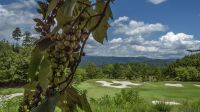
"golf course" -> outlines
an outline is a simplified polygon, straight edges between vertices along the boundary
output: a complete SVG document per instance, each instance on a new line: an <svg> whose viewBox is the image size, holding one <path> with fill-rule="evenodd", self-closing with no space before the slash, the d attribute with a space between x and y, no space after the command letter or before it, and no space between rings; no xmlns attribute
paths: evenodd
<svg viewBox="0 0 200 112"><path fill-rule="evenodd" d="M121 92L121 90L132 90L137 91L140 98L144 100L147 104L151 105L155 105L161 103L165 103L165 104L173 107L177 107L182 105L186 102L198 102L200 99L200 82L180 82L174 81L152 82L144 82L128 81L122 80L102 79L95 79L91 80L88 80L75 85L75 87L79 89L80 91L82 90L86 90L88 99L100 99L105 96L113 97ZM21 100L22 100L22 96L19 94L25 91L21 88L1 88L0 91L0 112L17 112L18 106ZM120 87L125 84L123 83L127 83L126 86ZM105 82L106 84L110 84L109 86L105 86ZM100 83L100 81L104 82L104 83ZM12 95L17 95L15 96L12 97ZM100 111L98 112L102 112L104 111ZM59 111L59 109L56 110Z"/></svg>
<svg viewBox="0 0 200 112"><path fill-rule="evenodd" d="M200 87L194 86L196 84L200 84L200 82L134 82L142 85L137 86L133 85L129 85L130 88L126 88L129 89L133 89L139 92L139 95L147 100L152 101L150 100L159 99L176 101L189 100L198 100L198 97L200 100ZM99 98L105 95L113 96L115 94L120 92L122 90L118 88L108 87L103 87L102 84L95 82L99 80L95 79L97 80L89 80L84 82L79 85L78 84L78 88L87 90L87 93L88 97L95 98ZM166 83L181 84L184 86L182 87L165 86ZM113 80L105 80L104 81L110 82ZM102 78L101 80L103 80Z"/></svg>

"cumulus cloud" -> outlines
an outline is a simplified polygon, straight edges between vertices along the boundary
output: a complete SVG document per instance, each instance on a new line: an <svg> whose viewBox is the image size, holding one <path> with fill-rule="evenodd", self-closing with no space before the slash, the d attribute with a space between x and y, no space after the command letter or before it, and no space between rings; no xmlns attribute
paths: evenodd
<svg viewBox="0 0 200 112"><path fill-rule="evenodd" d="M125 17L120 17L113 22L112 25L115 28L114 31L115 34L125 34L130 36L151 34L151 33L158 32L163 32L167 30L167 26L160 24L162 23L148 24L144 23L144 22L132 20L128 21L129 19L128 17L124 16Z"/></svg>
<svg viewBox="0 0 200 112"><path fill-rule="evenodd" d="M0 25L0 38L6 38L8 40L12 40L11 37L12 31L17 27L23 28L21 29L23 30L34 31L34 23L32 19L38 15L33 12L33 8L35 8L37 4L36 4L35 0L18 0L18 1L10 3L11 4L1 5L0 3L0 16L1 20Z"/></svg>
<svg viewBox="0 0 200 112"><path fill-rule="evenodd" d="M168 0L147 0L150 2L156 5L160 4Z"/></svg>
<svg viewBox="0 0 200 112"><path fill-rule="evenodd" d="M130 27L127 29L128 31L124 30L123 31L121 27L114 27L114 33L116 33L116 31L122 31L117 33L124 36L122 37L115 38L107 42L103 45L100 44L94 41L94 40L91 36L87 44L86 48L86 52L88 55L109 56L128 57L143 56L151 58L178 58L183 56L187 53L186 49L196 49L200 48L200 40L195 40L194 36L183 33L175 33L171 31L166 33L163 35L158 37L158 38L150 40L145 39L145 34L151 34L155 32L162 32L166 30L166 29L165 25L159 24L161 23L152 24L146 24L143 22L137 22L137 25L133 25L131 28L130 22L136 20L130 20L129 22L127 18L126 21L127 24L123 23L124 28L125 27ZM140 32L138 33L127 33L135 30L142 27L143 27L144 30L140 30ZM121 25L121 21L116 23L119 19L118 19L112 23L116 25L120 23ZM158 24L159 28L156 27L154 28L148 26L157 26L157 24Z"/></svg>

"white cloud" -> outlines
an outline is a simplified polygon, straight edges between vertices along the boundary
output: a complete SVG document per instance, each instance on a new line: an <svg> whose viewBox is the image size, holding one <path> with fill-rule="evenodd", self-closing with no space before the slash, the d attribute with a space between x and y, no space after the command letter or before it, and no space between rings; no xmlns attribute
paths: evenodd
<svg viewBox="0 0 200 112"><path fill-rule="evenodd" d="M168 0L147 0L150 2L156 5L160 4Z"/></svg>
<svg viewBox="0 0 200 112"><path fill-rule="evenodd" d="M167 26L160 24L162 23L147 24L143 22L139 21L132 20L128 21L128 17L123 16L125 17L120 17L114 21L112 25L114 28L114 33L117 34L124 34L132 36L139 35L143 35L150 34L156 32L163 32L167 30Z"/></svg>
<svg viewBox="0 0 200 112"><path fill-rule="evenodd" d="M122 38L118 38L111 40L110 43L119 43L123 41Z"/></svg>
<svg viewBox="0 0 200 112"><path fill-rule="evenodd" d="M115 22L111 23L114 25L124 21L128 21L129 18L127 16L123 16L121 17L120 17L117 19L113 21Z"/></svg>
<svg viewBox="0 0 200 112"><path fill-rule="evenodd" d="M0 38L6 38L8 40L12 41L11 36L13 30L17 27L23 28L21 29L23 30L34 31L34 25L33 18L34 18L39 15L33 13L32 9L36 7L36 5L37 5L35 0L20 0L6 5L1 5L0 3L0 16L1 20L0 25Z"/></svg>
<svg viewBox="0 0 200 112"><path fill-rule="evenodd" d="M147 33L161 32L165 30L159 30L155 28L155 29L151 27L147 27L145 28L146 30L141 32L139 36L138 33L132 34L126 33L124 29L123 31L125 32L121 32L118 34L123 35L123 38L119 37L120 38L115 38L107 42L103 45L96 43L92 37L91 36L86 46L86 52L88 55L109 56L113 56L124 57L124 56L128 57L143 56L151 58L178 58L183 56L187 53L186 49L199 49L200 47L200 40L195 40L193 35L189 35L184 33L180 33L168 32L165 34L157 38L158 39L146 40L145 38L146 31L147 31L149 32ZM138 29L138 27L145 26L149 26L149 24L145 24L144 22L139 22L135 25L134 29ZM129 26L130 22L134 20L127 21L127 24L124 23L123 26ZM114 27L114 31L118 31L118 29L122 30L121 29L120 27ZM164 26L161 23L160 26ZM129 31L133 31L130 28ZM157 24L153 24L151 25L155 25Z"/></svg>

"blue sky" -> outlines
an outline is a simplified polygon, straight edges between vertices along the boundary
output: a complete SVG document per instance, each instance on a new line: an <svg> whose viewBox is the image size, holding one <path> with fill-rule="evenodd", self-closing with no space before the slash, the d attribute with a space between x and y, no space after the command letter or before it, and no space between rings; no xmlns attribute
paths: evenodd
<svg viewBox="0 0 200 112"><path fill-rule="evenodd" d="M152 3L147 0L116 0L115 6L114 4L113 7L114 17L127 16L133 19L143 21L149 23L153 23L158 22L166 25L172 30L175 32L182 32L190 34L192 34L196 36L200 35L200 30L199 32L200 26L200 1L198 0L167 0L164 2L156 5Z"/></svg>
<svg viewBox="0 0 200 112"><path fill-rule="evenodd" d="M123 56L130 57L143 56L151 58L179 58L187 55L186 49L199 49L200 47L200 0L116 0L112 7L114 18L114 20L110 22L111 26L109 33L109 41L102 45L97 43L91 38L89 39L85 50L88 55L109 56L116 56L120 57ZM35 0L0 0L0 39L5 38L12 41L11 37L11 33L14 28L18 26L22 28L22 30L26 30L30 31L35 35L34 28L34 24L31 18L38 17L37 13L35 13L35 7L37 7Z"/></svg>

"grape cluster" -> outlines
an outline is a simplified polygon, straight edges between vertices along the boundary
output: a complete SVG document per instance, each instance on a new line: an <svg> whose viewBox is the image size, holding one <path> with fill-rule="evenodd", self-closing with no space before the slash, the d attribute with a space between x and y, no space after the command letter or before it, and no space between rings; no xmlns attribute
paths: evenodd
<svg viewBox="0 0 200 112"><path fill-rule="evenodd" d="M36 23L35 31L36 30L39 34L40 32L42 36L46 36L49 32L50 34L51 28L51 26L55 25L55 21L54 18L56 17L57 11L59 8L60 7L61 7L64 2L64 0L60 0L57 4L55 8L54 8L50 14L47 13L48 9L48 6L51 1L52 0L47 0L47 2L39 1L37 1L37 2L39 6L38 10L37 8L38 13L42 14L43 18L41 19L37 18L33 19ZM47 17L45 16L48 15Z"/></svg>
<svg viewBox="0 0 200 112"><path fill-rule="evenodd" d="M49 38L52 40L50 41L55 41L55 44L49 47L49 48L47 51L48 54L52 64L52 69L54 73L58 76L62 75L62 74L65 69L65 68L69 68L73 66L75 60L76 62L77 58L77 54L79 56L81 45L81 44L88 36L88 34L86 30L73 29L73 30L68 33L66 33L51 35Z"/></svg>

